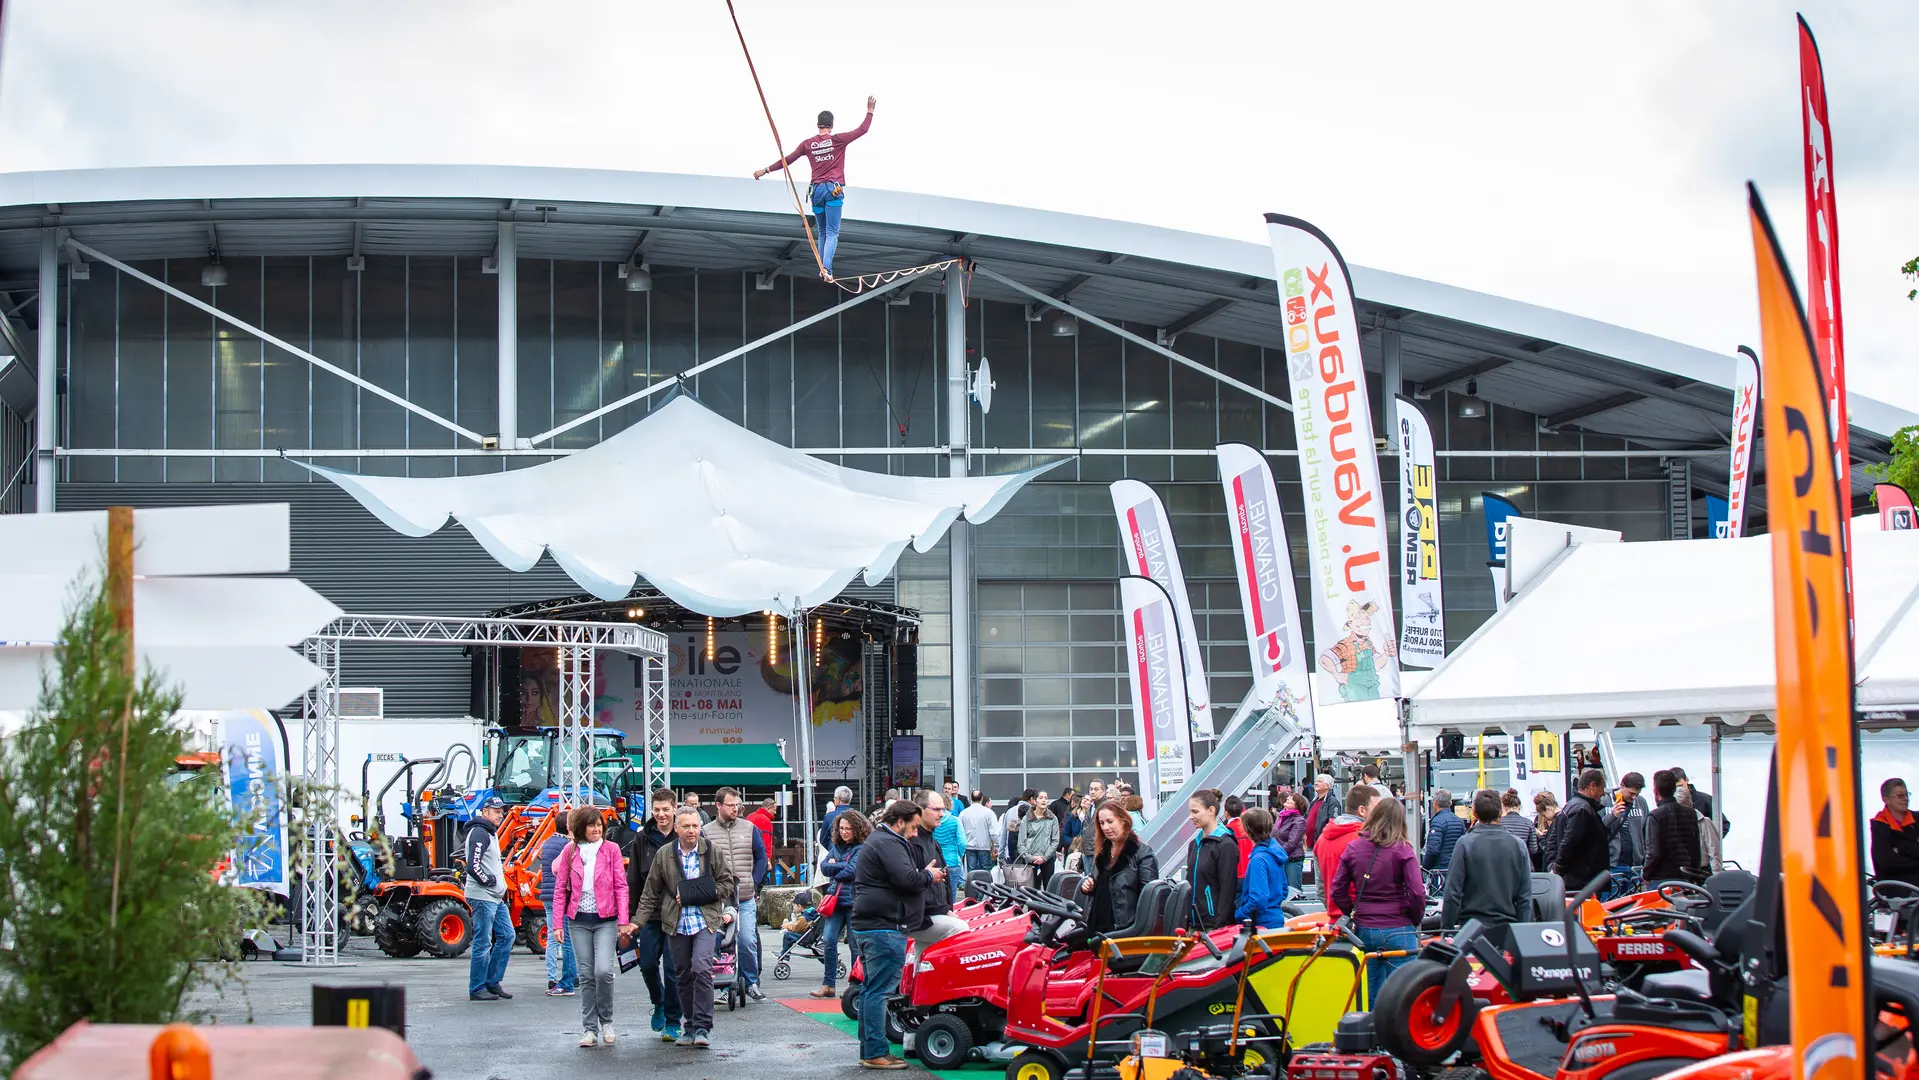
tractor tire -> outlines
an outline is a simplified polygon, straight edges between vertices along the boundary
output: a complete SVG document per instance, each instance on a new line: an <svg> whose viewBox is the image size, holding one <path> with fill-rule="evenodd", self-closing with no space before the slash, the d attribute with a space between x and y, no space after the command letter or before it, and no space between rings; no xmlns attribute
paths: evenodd
<svg viewBox="0 0 1919 1080"><path fill-rule="evenodd" d="M550 930L543 918L536 923L522 923L520 937L528 950L534 954L542 957L546 954Z"/></svg>
<svg viewBox="0 0 1919 1080"><path fill-rule="evenodd" d="M473 931L471 911L466 905L454 900L442 898L423 905L414 916L414 934L427 951L438 957L449 958L460 956L470 947Z"/></svg>
<svg viewBox="0 0 1919 1080"><path fill-rule="evenodd" d="M1066 1080L1067 1069L1063 1060L1049 1051L1030 1049L1021 1053L1008 1064L1005 1071L1005 1080Z"/></svg>
<svg viewBox="0 0 1919 1080"><path fill-rule="evenodd" d="M396 958L410 958L418 955L424 947L407 924L397 917L389 915L375 921L374 932L375 942L383 953Z"/></svg>
<svg viewBox="0 0 1919 1080"><path fill-rule="evenodd" d="M966 1064L974 1048L974 1038L969 1026L959 1017L948 1014L937 1014L924 1020L915 1031L914 1042L916 1055L929 1070L947 1070L960 1068Z"/></svg>
<svg viewBox="0 0 1919 1080"><path fill-rule="evenodd" d="M1375 1037L1381 1048L1402 1061L1428 1068L1440 1065L1466 1044L1470 1037L1477 1010L1470 997L1460 1000L1443 1025L1435 1022L1434 1013L1446 982L1448 967L1439 961L1421 958L1410 961L1392 973L1377 990L1374 1005Z"/></svg>

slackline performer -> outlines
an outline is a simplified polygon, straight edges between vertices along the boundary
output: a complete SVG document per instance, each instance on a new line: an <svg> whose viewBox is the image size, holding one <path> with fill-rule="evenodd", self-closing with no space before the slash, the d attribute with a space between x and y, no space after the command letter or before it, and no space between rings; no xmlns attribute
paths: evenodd
<svg viewBox="0 0 1919 1080"><path fill-rule="evenodd" d="M830 111L821 111L817 117L818 131L816 137L803 142L785 157L768 167L754 171L754 178L758 179L773 171L781 170L805 156L808 160L811 172L810 195L814 215L820 229L819 258L822 278L832 280L832 265L838 237L845 190L845 147L868 132L877 100L869 95L865 118L857 128L845 133L834 133L834 114Z"/></svg>

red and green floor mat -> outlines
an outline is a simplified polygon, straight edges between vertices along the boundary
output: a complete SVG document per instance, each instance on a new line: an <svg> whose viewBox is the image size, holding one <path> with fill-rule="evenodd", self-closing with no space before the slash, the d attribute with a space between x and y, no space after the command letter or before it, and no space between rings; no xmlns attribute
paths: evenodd
<svg viewBox="0 0 1919 1080"><path fill-rule="evenodd" d="M795 1011L808 1016L856 1039L858 1035L858 1023L844 1016L840 1003L837 999L798 998L794 999L781 999L780 1003ZM927 1071L943 1080L981 1080L985 1077L1005 1074L1003 1065L975 1062L959 1070ZM891 1051L898 1056L904 1056L900 1047L896 1043Z"/></svg>

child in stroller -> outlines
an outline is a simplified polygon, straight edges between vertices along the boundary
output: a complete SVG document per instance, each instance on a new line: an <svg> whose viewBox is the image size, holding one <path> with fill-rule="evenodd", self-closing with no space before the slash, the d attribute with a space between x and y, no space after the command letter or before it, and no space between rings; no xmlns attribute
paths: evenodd
<svg viewBox="0 0 1919 1080"><path fill-rule="evenodd" d="M817 893L809 891L796 896L796 911L802 904L805 908L782 925L781 945L773 967L774 978L781 980L789 979L791 973L790 960L795 949L802 949L817 962L824 963L824 955L820 945L824 929L824 918L819 914Z"/></svg>
<svg viewBox="0 0 1919 1080"><path fill-rule="evenodd" d="M736 919L726 924L716 944L713 962L713 982L716 999L723 996L729 1012L743 1007L745 1001L745 984L738 972L738 923Z"/></svg>

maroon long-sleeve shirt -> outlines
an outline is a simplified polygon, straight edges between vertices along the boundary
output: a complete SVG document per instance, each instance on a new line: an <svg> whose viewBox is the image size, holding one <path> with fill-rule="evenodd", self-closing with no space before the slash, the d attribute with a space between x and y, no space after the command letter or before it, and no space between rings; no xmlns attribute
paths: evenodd
<svg viewBox="0 0 1919 1080"><path fill-rule="evenodd" d="M828 182L844 184L844 147L864 135L869 129L873 114L869 111L860 125L851 131L839 132L806 140L784 158L770 166L767 171L773 172L806 156L811 169L811 182L815 184Z"/></svg>

